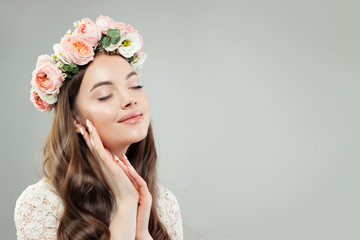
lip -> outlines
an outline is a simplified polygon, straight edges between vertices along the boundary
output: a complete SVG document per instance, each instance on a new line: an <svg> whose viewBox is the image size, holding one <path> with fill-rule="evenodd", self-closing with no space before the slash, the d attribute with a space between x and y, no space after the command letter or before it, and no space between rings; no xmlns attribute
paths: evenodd
<svg viewBox="0 0 360 240"><path fill-rule="evenodd" d="M132 112L123 116L118 122L119 123L135 117L139 115L140 115L144 114L140 111L136 111Z"/></svg>

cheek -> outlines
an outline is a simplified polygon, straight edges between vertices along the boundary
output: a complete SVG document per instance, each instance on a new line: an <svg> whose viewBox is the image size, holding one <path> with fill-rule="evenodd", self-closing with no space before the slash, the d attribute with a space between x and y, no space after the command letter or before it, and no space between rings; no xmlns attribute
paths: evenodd
<svg viewBox="0 0 360 240"><path fill-rule="evenodd" d="M141 96L140 102L141 100L143 111L144 111L148 112L149 108L149 102L147 97L145 93Z"/></svg>
<svg viewBox="0 0 360 240"><path fill-rule="evenodd" d="M104 124L105 123L111 122L115 121L116 117L116 111L114 111L114 109L107 104L106 106L101 104L94 104L88 106L86 112L89 119L93 122L95 126Z"/></svg>

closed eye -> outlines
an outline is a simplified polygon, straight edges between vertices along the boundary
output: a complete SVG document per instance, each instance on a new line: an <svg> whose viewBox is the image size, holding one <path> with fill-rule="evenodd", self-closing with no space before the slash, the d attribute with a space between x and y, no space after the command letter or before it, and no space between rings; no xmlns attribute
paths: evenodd
<svg viewBox="0 0 360 240"><path fill-rule="evenodd" d="M134 89L140 89L145 85L137 85L139 86L131 87Z"/></svg>
<svg viewBox="0 0 360 240"><path fill-rule="evenodd" d="M109 95L105 97L99 98L97 99L101 102L102 101L104 101L112 97L114 95L112 94Z"/></svg>
<svg viewBox="0 0 360 240"><path fill-rule="evenodd" d="M113 95L114 94L110 94L110 95L100 98L98 98L98 101L103 102L101 101L106 101L106 100L111 98ZM137 85L139 86L131 87L133 89L139 89L143 88L144 85Z"/></svg>

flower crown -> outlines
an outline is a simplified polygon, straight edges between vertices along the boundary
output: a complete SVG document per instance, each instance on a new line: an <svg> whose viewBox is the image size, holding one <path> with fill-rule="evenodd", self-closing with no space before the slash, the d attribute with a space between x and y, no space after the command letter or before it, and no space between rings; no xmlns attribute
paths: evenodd
<svg viewBox="0 0 360 240"><path fill-rule="evenodd" d="M38 57L35 70L33 69L31 83L32 87L30 91L31 95L30 100L39 111L50 113L58 99L59 90L65 80L71 79L79 70L79 66L87 64L94 59L95 51L96 47L101 52L111 55L118 54L122 55L130 64L139 77L147 55L141 51L143 48L143 40L141 35L131 25L120 22L116 22L109 17L100 15L96 20L96 24L88 18L84 18L80 21L73 22L75 30L73 32L69 29L59 43L53 45L54 54L50 56L45 54Z"/></svg>

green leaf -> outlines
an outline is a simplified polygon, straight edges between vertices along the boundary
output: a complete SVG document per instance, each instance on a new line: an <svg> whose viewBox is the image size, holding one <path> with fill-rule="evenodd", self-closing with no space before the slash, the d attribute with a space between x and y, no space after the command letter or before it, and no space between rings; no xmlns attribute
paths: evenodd
<svg viewBox="0 0 360 240"><path fill-rule="evenodd" d="M66 72L67 78L72 79L73 76L74 75L68 72Z"/></svg>
<svg viewBox="0 0 360 240"><path fill-rule="evenodd" d="M79 68L76 64L74 68L71 72L71 73L76 74L79 70Z"/></svg>
<svg viewBox="0 0 360 240"><path fill-rule="evenodd" d="M77 67L78 66L74 63L71 63L70 66L72 69Z"/></svg>
<svg viewBox="0 0 360 240"><path fill-rule="evenodd" d="M127 57L128 61L130 61L131 62L135 60L136 56L135 58L135 53L132 57L128 58Z"/></svg>
<svg viewBox="0 0 360 240"><path fill-rule="evenodd" d="M108 29L107 34L107 35L111 37L115 37L120 36L120 30L118 29Z"/></svg>
<svg viewBox="0 0 360 240"><path fill-rule="evenodd" d="M72 71L72 67L70 65L66 64L65 63L63 67L65 71L70 72Z"/></svg>
<svg viewBox="0 0 360 240"><path fill-rule="evenodd" d="M110 44L110 38L106 36L106 37L103 38L102 43L105 47L109 46Z"/></svg>
<svg viewBox="0 0 360 240"><path fill-rule="evenodd" d="M111 40L112 45L113 44L117 44L120 40L120 36L115 36L117 37L112 37Z"/></svg>

